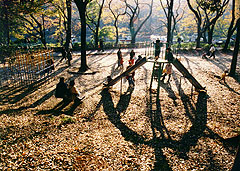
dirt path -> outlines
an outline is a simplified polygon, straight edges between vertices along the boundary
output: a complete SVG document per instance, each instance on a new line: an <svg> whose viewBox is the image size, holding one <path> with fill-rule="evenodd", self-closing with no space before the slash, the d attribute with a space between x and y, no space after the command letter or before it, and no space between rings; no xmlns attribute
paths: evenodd
<svg viewBox="0 0 240 171"><path fill-rule="evenodd" d="M101 170L172 170L176 171L183 170L231 170L237 145L226 142L222 139L236 136L235 130L240 128L240 89L239 82L230 77L226 77L227 84L220 83L218 77L225 70L229 68L231 61L231 56L218 54L215 60L205 60L193 55L181 55L181 61L184 65L207 91L207 95L203 93L191 93L192 86L175 68L170 84L165 84L161 86L159 111L155 112L150 110L150 95L149 90L152 68L152 63L147 63L135 72L136 85L133 91L128 91L128 84L126 80L118 83L108 92L102 85L108 75L117 76L121 71L116 69L117 65L117 58L114 51L106 51L101 54L91 53L88 57L88 65L91 69L86 75L74 74L80 66L79 53L75 53L70 69L63 63L57 66L55 76L29 88L19 89L9 86L9 90L1 90L0 117L0 169L45 170L49 169L54 170ZM67 81L74 79L78 88L86 98L81 105L75 105L73 102L62 107L61 100L54 97L54 91L60 76L64 76ZM124 50L124 66L127 67L128 50ZM136 56L144 53L144 49L136 50ZM61 59L56 57L56 61ZM239 71L239 61L237 70Z"/></svg>

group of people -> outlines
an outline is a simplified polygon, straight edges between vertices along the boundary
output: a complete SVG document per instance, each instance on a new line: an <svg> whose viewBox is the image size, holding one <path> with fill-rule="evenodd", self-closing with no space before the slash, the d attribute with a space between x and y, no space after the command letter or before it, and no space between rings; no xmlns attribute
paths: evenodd
<svg viewBox="0 0 240 171"><path fill-rule="evenodd" d="M72 101L77 102L81 102L79 101L83 100L84 96L83 97L79 96L81 95L79 91L75 86L75 84L74 80L71 80L68 86L64 81L64 77L61 77L59 82L56 87L55 97L58 98L62 98L64 102Z"/></svg>
<svg viewBox="0 0 240 171"><path fill-rule="evenodd" d="M172 71L172 67L171 62L172 62L174 58L172 52L171 53L171 48L167 48L166 50L166 54L165 59L169 61L169 63L168 63L163 71L163 73L161 81L163 82L166 76L168 75L168 81L166 82L169 82L171 77ZM126 69L128 70L130 67L139 62L142 58L141 54L140 56L139 54L138 57L135 62L135 53L133 49L130 53L130 59L128 60L128 64L129 64ZM128 81L130 87L134 87L135 86L135 82L134 75L135 77L135 72L130 72L126 77L126 78ZM118 67L123 67L123 59L122 55L121 48L119 48L117 53L118 59ZM161 47L160 42L158 39L155 46L158 48L156 49L155 50L155 59L157 60L159 56Z"/></svg>
<svg viewBox="0 0 240 171"><path fill-rule="evenodd" d="M55 97L58 98L62 98L64 102L75 101L75 102L78 101L79 102L84 99L84 95L82 98L79 90L75 87L75 83L72 79L69 83L69 85L66 84L64 80L64 77L61 77L59 82L56 87ZM166 66L163 72L162 79L161 81L164 81L165 78L168 74L168 82L169 82L171 77L172 71L172 67L170 63L171 62L172 62L174 58L170 48L167 48L166 51L166 58L169 62ZM138 55L138 57L135 62L135 53L133 49L130 53L130 58L128 61L128 65L126 69L128 70L131 67L137 63L142 59L141 55ZM127 75L126 76L127 81L128 79L129 86L133 88L135 85L135 80L134 75L135 77L135 72L132 72ZM118 66L121 67L123 66L123 59L121 49L120 47L117 53L118 59ZM108 83L109 82L113 79L109 76L107 78Z"/></svg>
<svg viewBox="0 0 240 171"><path fill-rule="evenodd" d="M139 62L142 58L141 54L140 56L139 54L138 57L135 62L135 54L134 50L131 50L130 55L130 59L128 61L128 65L126 69L128 70L130 67ZM135 82L134 75L135 77L135 72L133 72L129 73L126 77L126 78L128 81L130 87L134 87L135 86ZM117 53L118 61L118 67L124 68L123 67L123 58L121 50L121 48L119 48Z"/></svg>

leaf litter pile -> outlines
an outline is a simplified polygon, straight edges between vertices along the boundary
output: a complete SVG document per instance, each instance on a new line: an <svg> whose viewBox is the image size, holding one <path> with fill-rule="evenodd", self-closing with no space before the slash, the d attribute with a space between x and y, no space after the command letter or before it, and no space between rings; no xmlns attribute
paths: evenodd
<svg viewBox="0 0 240 171"><path fill-rule="evenodd" d="M231 60L231 55L218 53L216 59L202 59L198 56L192 55L181 55L181 61L188 70L199 82L202 86L206 87L207 93L198 93L192 90L192 86L187 79L182 77L179 71L173 67L173 72L170 84L162 83L160 91L160 104L156 106L156 81L153 82L153 90L149 91L153 63L149 62L137 69L135 75L135 89L129 89L127 80L123 79L110 89L103 89L103 83L108 75L116 76L122 72L117 66L117 54L107 52L103 54L96 54L92 53L88 55L88 65L91 69L85 74L77 73L80 63L79 53L75 53L72 62L72 66L68 69L66 63L59 64L51 76L29 87L19 87L10 85L6 88L2 88L0 94L0 170L145 170L221 170L231 170L236 155L237 145L223 139L237 136L236 132L240 127L240 91L239 80L226 76L226 84L218 80L223 71L230 68ZM64 77L67 83L74 79L77 87L85 98L81 104L76 104L72 102L68 104L63 104L60 99L55 99L54 92L60 77ZM127 65L130 50L124 50L124 69ZM56 63L62 57L56 53L55 59ZM142 53L141 49L136 49L136 56ZM239 64L236 71L239 75Z"/></svg>

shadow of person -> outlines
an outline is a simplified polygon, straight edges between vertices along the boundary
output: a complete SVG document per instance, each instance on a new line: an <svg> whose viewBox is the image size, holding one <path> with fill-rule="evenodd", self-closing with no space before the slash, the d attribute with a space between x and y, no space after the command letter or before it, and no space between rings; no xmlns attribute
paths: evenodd
<svg viewBox="0 0 240 171"><path fill-rule="evenodd" d="M177 98L175 92L173 91L170 83L166 83L168 84L160 84L161 87L168 93L168 97L172 99L175 106L177 106L178 105L176 101Z"/></svg>
<svg viewBox="0 0 240 171"><path fill-rule="evenodd" d="M131 95L123 95L119 102L118 103L117 108L114 107L114 103L113 103L111 95L108 90L107 88L104 88L100 94L102 95L102 99L103 109L106 114L111 122L120 130L122 135L125 139L125 140L133 142L134 144L138 144L144 141L143 137L142 137L132 130L125 125L121 120L120 116L120 112L121 112L126 109L129 103ZM125 101L126 100L128 101Z"/></svg>
<svg viewBox="0 0 240 171"><path fill-rule="evenodd" d="M125 112L129 104L131 97L132 91L133 93L133 88L129 87L127 91L123 94L120 96L120 99L116 107L116 111L120 114L119 115L124 112Z"/></svg>
<svg viewBox="0 0 240 171"><path fill-rule="evenodd" d="M163 170L170 171L172 170L169 165L162 151L162 148L167 145L165 144L160 142L159 139L153 139L148 142L144 140L142 136L135 132L125 125L121 120L120 114L126 110L129 104L131 97L131 93L133 89L130 87L126 93L121 96L116 108L114 106L111 95L108 89L107 88L103 89L101 93L102 97L100 101L103 105L103 109L109 120L116 128L120 130L121 134L125 139L126 141L130 141L135 144L145 144L154 148L155 154L155 162L153 171L154 170Z"/></svg>
<svg viewBox="0 0 240 171"><path fill-rule="evenodd" d="M62 101L58 103L55 107L49 110L42 110L36 113L36 115L47 114L51 114L56 116L60 114L63 109L71 103L71 101L69 100L62 100Z"/></svg>
<svg viewBox="0 0 240 171"><path fill-rule="evenodd" d="M219 83L225 86L230 90L228 91L231 91L237 94L238 95L240 95L240 93L236 91L232 88L225 82L223 82L219 81Z"/></svg>
<svg viewBox="0 0 240 171"><path fill-rule="evenodd" d="M81 104L82 104L82 101L78 99L76 100L75 100L73 104L68 111L63 112L68 115L73 115L74 112L77 107Z"/></svg>

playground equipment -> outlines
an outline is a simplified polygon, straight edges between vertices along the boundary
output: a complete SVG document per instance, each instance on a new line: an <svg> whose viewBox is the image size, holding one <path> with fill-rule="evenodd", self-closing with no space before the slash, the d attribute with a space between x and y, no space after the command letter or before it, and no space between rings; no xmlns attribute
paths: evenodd
<svg viewBox="0 0 240 171"><path fill-rule="evenodd" d="M145 57L140 60L139 62L128 69L115 78L108 82L107 87L112 86L118 82L122 78L133 72L141 66L145 64L147 62L153 62L152 76L151 79L150 86L150 90L152 90L153 81L157 81L157 100L159 100L160 86L162 84L160 79L161 79L163 73L164 65L170 62L164 59L163 58L163 50L161 53L159 58L157 59L156 60L153 51L154 53L153 43L150 43L148 47L145 51L145 55L149 57L147 58ZM201 85L188 71L180 61L176 58L174 60L169 63L171 63L176 67L183 76L184 77L188 79L190 83L194 86L196 91L206 90Z"/></svg>
<svg viewBox="0 0 240 171"><path fill-rule="evenodd" d="M145 64L147 61L145 56L144 58L143 58L136 64L132 66L124 72L118 76L114 79L110 81L107 85L108 86L112 86L118 82L122 78L133 72L141 66Z"/></svg>
<svg viewBox="0 0 240 171"><path fill-rule="evenodd" d="M159 94L160 90L161 80L160 80L162 76L163 72L164 66L166 63L169 63L169 61L163 59L159 59L151 62L154 62L153 67L151 80L150 85L150 89L152 89L152 85L154 80L156 80L158 82L157 87L157 99L159 99ZM171 63L174 65L183 76L184 77L188 79L190 83L194 86L196 91L198 91L205 90L197 80L193 77L179 60L175 58Z"/></svg>
<svg viewBox="0 0 240 171"><path fill-rule="evenodd" d="M34 83L34 82L44 78L50 74L54 69L54 67L53 50L45 49L47 50L39 50L37 51L24 53L16 52L16 55L11 57L6 58L6 62L0 69L1 76L0 79L0 86L8 85L10 84L14 86L19 85L28 85Z"/></svg>

